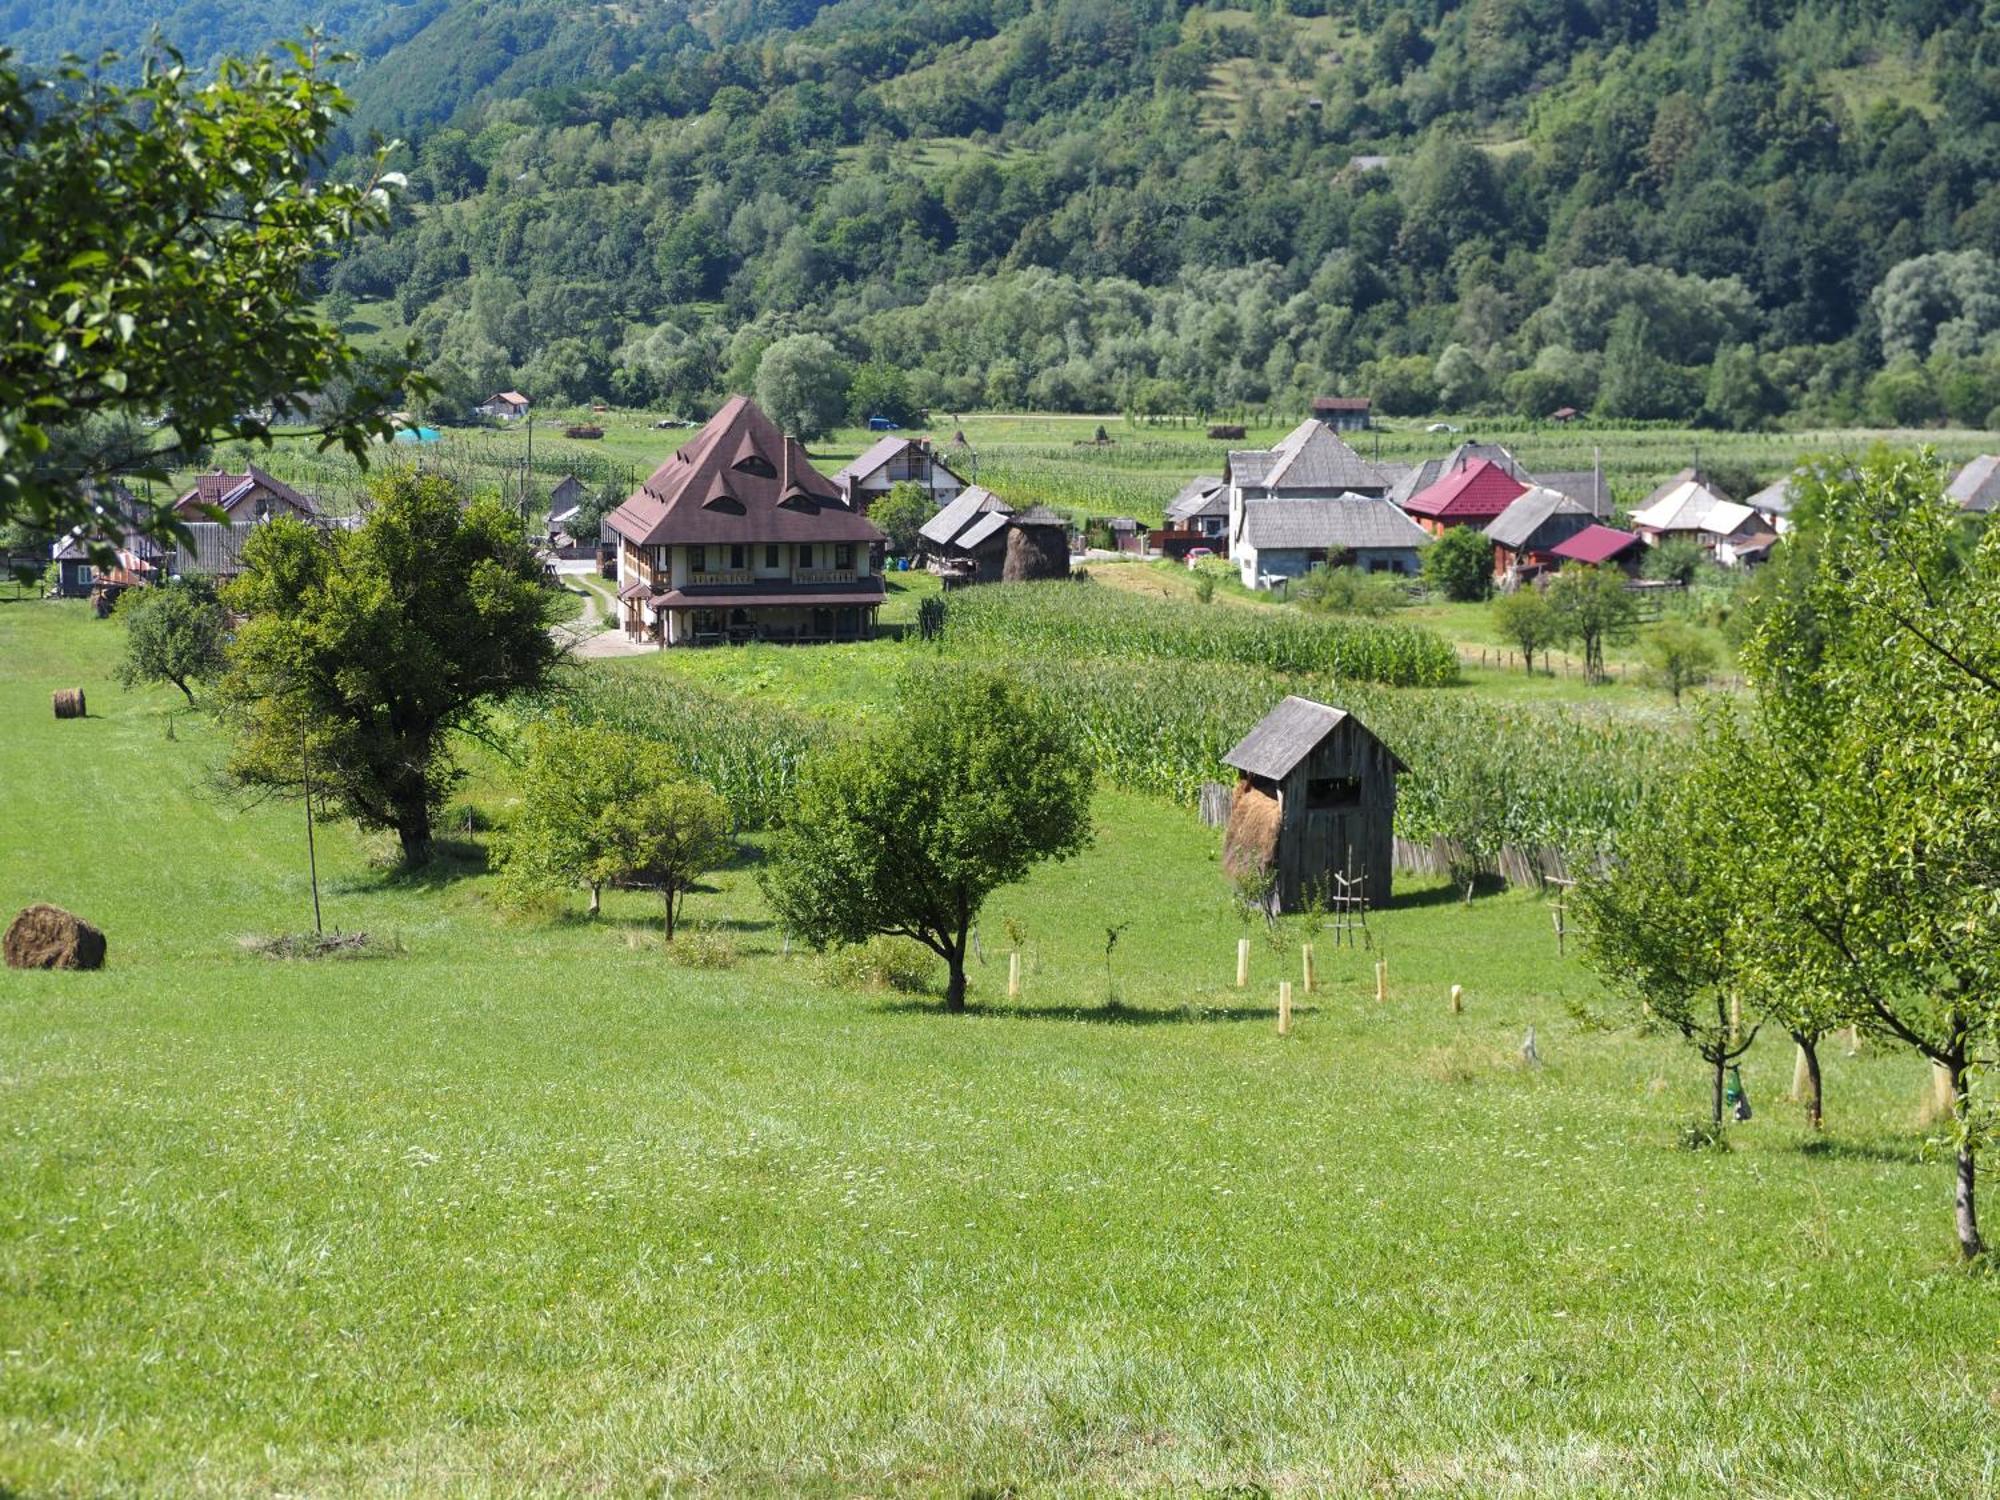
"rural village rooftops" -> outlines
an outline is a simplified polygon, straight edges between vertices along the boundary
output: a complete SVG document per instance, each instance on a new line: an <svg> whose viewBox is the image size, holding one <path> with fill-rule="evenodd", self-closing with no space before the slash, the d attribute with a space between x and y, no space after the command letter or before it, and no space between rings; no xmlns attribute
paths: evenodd
<svg viewBox="0 0 2000 1500"><path fill-rule="evenodd" d="M1552 548L1551 555L1594 567L1614 560L1632 548L1644 545L1641 539L1633 533L1601 524L1593 524Z"/></svg>
<svg viewBox="0 0 2000 1500"><path fill-rule="evenodd" d="M1394 475L1362 457L1324 422L1308 418L1270 450L1233 450L1229 453L1227 473L1236 486L1245 490L1306 491L1330 494L1349 492L1380 494L1388 488Z"/></svg>
<svg viewBox="0 0 2000 1500"><path fill-rule="evenodd" d="M1224 763L1247 774L1271 780L1282 780L1332 732L1350 716L1344 710L1295 695L1288 695L1222 757ZM1390 759L1398 771L1408 769L1389 751Z"/></svg>
<svg viewBox="0 0 2000 1500"><path fill-rule="evenodd" d="M1661 532L1702 530L1715 506L1736 504L1708 484L1704 476L1692 468L1682 471L1656 489L1631 517L1635 526Z"/></svg>
<svg viewBox="0 0 2000 1500"><path fill-rule="evenodd" d="M1350 494L1310 499L1254 498L1244 501L1240 540L1257 549L1354 549L1407 549L1427 546L1432 538L1398 508L1382 498Z"/></svg>
<svg viewBox="0 0 2000 1500"><path fill-rule="evenodd" d="M812 466L800 444L782 433L751 400L737 395L612 513L608 521L618 534L639 545L733 543L879 542L885 539L878 528L846 504L830 481Z"/></svg>
<svg viewBox="0 0 2000 1500"><path fill-rule="evenodd" d="M1493 460L1482 458L1448 472L1427 488L1410 497L1403 507L1410 513L1435 519L1474 523L1491 522L1508 508L1528 487Z"/></svg>
<svg viewBox="0 0 2000 1500"><path fill-rule="evenodd" d="M1201 475L1189 481L1165 508L1164 517L1170 526L1205 515L1226 515L1228 508L1227 487L1221 476Z"/></svg>
<svg viewBox="0 0 2000 1500"><path fill-rule="evenodd" d="M317 516L319 507L304 494L253 465L248 465L244 474L234 474L219 470L197 476L194 485L176 500L176 513L189 518L199 517L202 508L213 507L229 512L260 495L267 495L305 516Z"/></svg>
<svg viewBox="0 0 2000 1500"><path fill-rule="evenodd" d="M1527 547L1544 533L1559 539L1566 524L1572 534L1589 524L1592 512L1564 493L1538 485L1526 490L1513 501L1485 529L1485 534L1496 543L1517 551Z"/></svg>

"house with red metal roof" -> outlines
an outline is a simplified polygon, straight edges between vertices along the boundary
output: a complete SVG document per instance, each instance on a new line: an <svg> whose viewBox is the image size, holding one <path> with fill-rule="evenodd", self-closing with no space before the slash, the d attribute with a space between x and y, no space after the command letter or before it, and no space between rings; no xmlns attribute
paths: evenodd
<svg viewBox="0 0 2000 1500"><path fill-rule="evenodd" d="M1614 566L1629 574L1636 573L1647 550L1645 541L1634 533L1594 523L1549 549L1549 555L1557 565Z"/></svg>
<svg viewBox="0 0 2000 1500"><path fill-rule="evenodd" d="M1410 496L1402 508L1425 530L1437 536L1456 526L1488 527L1495 521L1530 487L1491 459L1480 458L1453 468L1427 487Z"/></svg>
<svg viewBox="0 0 2000 1500"><path fill-rule="evenodd" d="M851 640L871 637L884 590L869 555L884 535L814 468L798 441L782 433L754 402L737 395L605 519L606 538L615 538L621 619L627 634L666 646L730 642Z"/></svg>

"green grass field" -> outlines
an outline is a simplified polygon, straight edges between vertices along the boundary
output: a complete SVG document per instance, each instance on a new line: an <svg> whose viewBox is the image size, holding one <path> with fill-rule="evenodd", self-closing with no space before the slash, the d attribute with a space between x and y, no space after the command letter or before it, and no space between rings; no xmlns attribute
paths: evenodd
<svg viewBox="0 0 2000 1500"><path fill-rule="evenodd" d="M1670 1044L1583 1029L1566 1008L1594 991L1575 958L1557 959L1546 904L1519 892L1462 904L1411 881L1370 925L1391 970L1388 1003L1374 1001L1371 954L1328 950L1290 1038L1273 1034L1274 984L1297 971L1296 931L1256 939L1250 988L1232 986L1237 937L1210 830L1155 798L1103 794L1096 847L990 903L970 1015L947 1020L928 997L844 991L774 932L747 862L719 872L687 908L728 967L688 968L663 952L651 903L614 892L601 922L508 920L493 907L478 834L423 879L385 874L380 843L324 826L318 844L328 923L395 940L391 956L314 964L255 958L238 940L310 925L299 810L231 807L208 789L221 746L207 719L108 681L118 636L79 606L0 603L0 910L50 898L108 930L107 971L0 977L0 1495L319 1494L1094 1495L1098 1494L1989 1495L2000 1489L2000 1310L1994 1281L1955 1270L1945 1166L1922 1157L1923 1068L1882 1050L1829 1058L1829 1132L1812 1141L1784 1103L1790 1049L1761 1038L1744 1071L1759 1112L1726 1155L1676 1150L1675 1131L1702 1106L1699 1065ZM803 701L775 660L815 661L826 707L878 690L883 648L670 655L588 669L681 673ZM484 824L506 817L506 762L479 751L465 792ZM1027 951L1025 997L1004 999L1009 919ZM92 717L54 721L48 692L83 685ZM1531 1025L1547 1065L1529 1070L1516 1052ZM1128 923L1106 976L1105 928Z"/></svg>

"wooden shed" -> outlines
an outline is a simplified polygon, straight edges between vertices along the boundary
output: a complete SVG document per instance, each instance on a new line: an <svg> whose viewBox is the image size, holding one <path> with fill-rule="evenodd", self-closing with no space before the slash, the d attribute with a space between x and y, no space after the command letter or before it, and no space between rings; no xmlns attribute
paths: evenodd
<svg viewBox="0 0 2000 1500"><path fill-rule="evenodd" d="M1396 776L1405 766L1372 732L1345 710L1289 695L1223 757L1239 774L1224 840L1224 870L1238 876L1261 870L1275 871L1273 898L1279 911L1299 910L1312 898L1332 896L1332 875L1364 881L1363 893L1369 906L1386 906L1391 896Z"/></svg>

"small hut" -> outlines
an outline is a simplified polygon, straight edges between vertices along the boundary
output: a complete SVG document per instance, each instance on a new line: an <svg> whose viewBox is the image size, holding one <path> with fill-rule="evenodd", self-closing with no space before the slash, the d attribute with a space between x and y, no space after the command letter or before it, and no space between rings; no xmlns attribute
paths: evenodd
<svg viewBox="0 0 2000 1500"><path fill-rule="evenodd" d="M1224 840L1223 869L1239 877L1265 871L1273 872L1272 900L1277 911L1298 910L1311 900L1331 897L1333 875L1360 882L1368 906L1386 906L1391 893L1396 775L1406 767L1358 720L1343 710L1297 696L1288 696L1222 758L1239 773Z"/></svg>
<svg viewBox="0 0 2000 1500"><path fill-rule="evenodd" d="M1006 552L1001 576L1003 582L1014 582L1068 578L1070 574L1069 530L1067 521L1060 515L1043 507L1037 506L1011 517L1007 526Z"/></svg>

